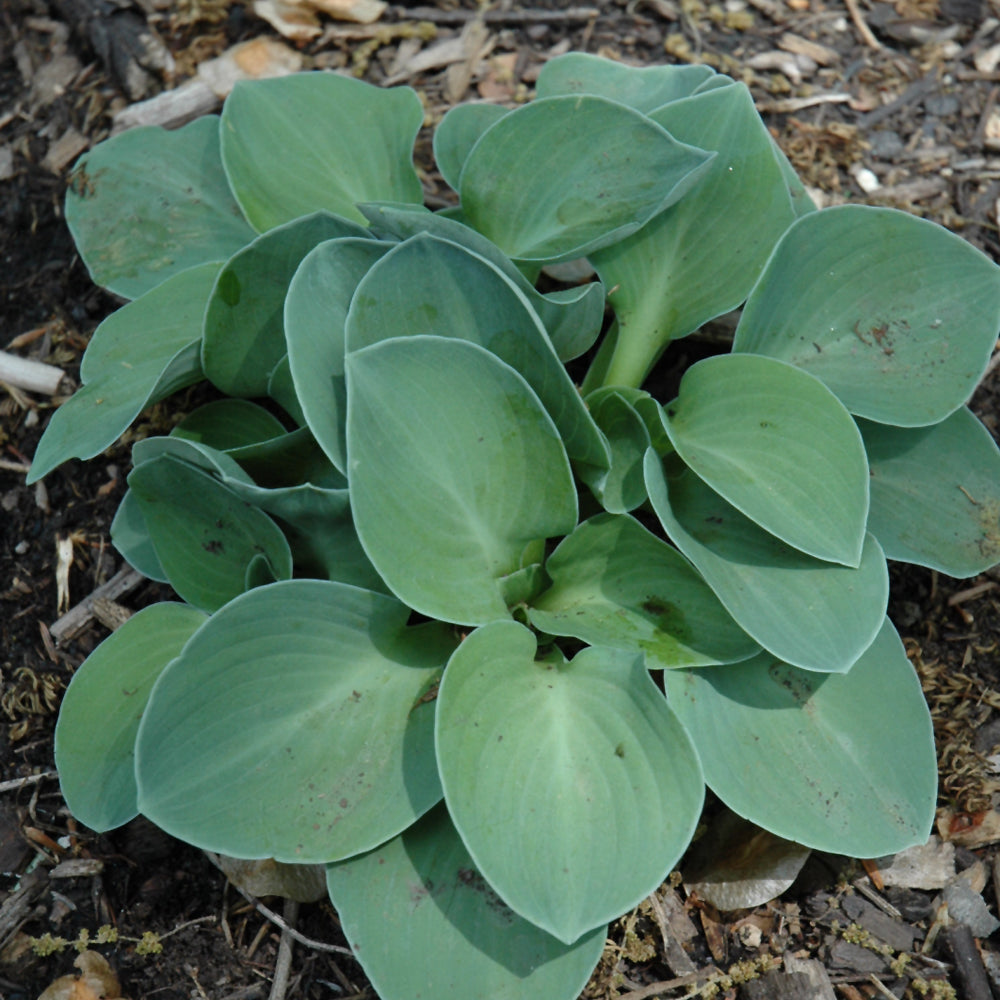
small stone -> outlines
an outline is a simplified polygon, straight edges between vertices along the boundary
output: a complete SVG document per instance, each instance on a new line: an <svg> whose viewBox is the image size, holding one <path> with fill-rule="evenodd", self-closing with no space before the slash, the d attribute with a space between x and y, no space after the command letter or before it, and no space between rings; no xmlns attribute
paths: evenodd
<svg viewBox="0 0 1000 1000"><path fill-rule="evenodd" d="M958 97L948 94L935 94L928 97L924 102L927 113L939 117L947 117L956 114L960 108L960 101Z"/></svg>
<svg viewBox="0 0 1000 1000"><path fill-rule="evenodd" d="M966 924L975 938L986 938L1000 927L1000 923L990 912L982 896L972 890L964 880L958 879L942 891L942 898L948 907L949 916L956 922Z"/></svg>
<svg viewBox="0 0 1000 1000"><path fill-rule="evenodd" d="M955 874L955 846L949 842L942 842L933 835L926 844L914 846L889 857L878 859L877 864L885 885L930 890L943 888Z"/></svg>
<svg viewBox="0 0 1000 1000"><path fill-rule="evenodd" d="M871 149L872 156L877 159L884 160L892 160L905 149L905 144L897 131L886 129L874 130L867 136Z"/></svg>

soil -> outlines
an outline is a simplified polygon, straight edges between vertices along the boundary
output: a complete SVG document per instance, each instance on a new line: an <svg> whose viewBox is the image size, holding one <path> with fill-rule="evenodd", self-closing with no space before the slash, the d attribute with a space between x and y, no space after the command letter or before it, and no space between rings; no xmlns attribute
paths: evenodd
<svg viewBox="0 0 1000 1000"><path fill-rule="evenodd" d="M555 0L497 0L477 23L475 0L442 0L435 6L388 6L374 26L321 19L318 37L290 45L307 67L352 68L372 82L406 82L421 91L430 120L461 99L519 100L527 96L543 59L571 48L638 62L703 61L746 81L775 136L818 198L897 206L944 224L997 260L1000 186L1000 20L984 0L902 0L846 5L839 0L614 0L573 7ZM0 674L0 992L12 1000L38 996L56 977L73 970L74 946L112 925L119 941L94 947L112 963L126 997L262 998L271 990L280 933L276 925L232 889L207 858L140 820L102 837L77 826L63 804L53 765L53 729L59 698L74 670L108 630L96 620L60 643L50 631L61 613L115 575L121 564L109 542L109 525L125 487L129 448L121 443L92 463L70 462L30 489L23 477L55 399L7 387L0 398ZM116 111L190 78L198 64L249 38L279 34L238 0L6 0L0 7L0 337L6 350L59 366L73 380L90 333L119 302L91 284L64 224L60 208L74 155L108 135ZM989 997L989 978L973 976L997 965L989 941L964 942L953 932L916 954L933 927L932 891L889 892L917 943L892 949L914 954L907 972L836 931L831 914L860 923L853 879L876 887L850 859L815 857L792 888L769 906L723 914L689 897L683 919L693 919L683 961L660 936L662 912L648 905L615 925L605 959L585 993L586 998L684 996L710 979L705 970L740 968L754 981L767 954L779 970L761 982L715 981L719 996L916 996L915 968L931 995ZM973 834L992 822L996 776L987 763L1000 706L1000 573L960 582L914 567L894 566L891 616L904 638L935 715L941 766L942 833L959 840L959 867L994 866L993 839ZM297 945L286 997L375 997L361 970L350 957ZM129 75L102 40L124 17L161 39L174 65ZM295 926L309 938L343 946L334 911L320 903L301 907ZM972 408L996 437L1000 428L1000 379L995 366L972 399ZM817 959L837 993L796 992L790 956ZM416 67L414 55L461 34L468 58L451 66ZM185 406L183 397L144 415L132 437L169 423ZM425 136L417 148L430 202L443 196ZM162 596L162 588L147 581L120 599L132 611ZM59 594L57 541L73 542L67 592ZM681 342L663 362L677 366L698 343ZM145 955L144 936L157 935L163 950ZM988 883L983 896L995 911L997 895ZM681 900L668 884L663 899Z"/></svg>

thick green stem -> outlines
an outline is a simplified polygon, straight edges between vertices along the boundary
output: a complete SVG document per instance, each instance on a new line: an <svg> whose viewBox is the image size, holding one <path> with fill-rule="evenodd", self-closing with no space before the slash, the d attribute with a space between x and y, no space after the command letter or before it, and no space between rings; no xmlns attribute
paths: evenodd
<svg viewBox="0 0 1000 1000"><path fill-rule="evenodd" d="M588 391L604 386L640 388L671 339L669 334L670 324L665 321L664 312L659 303L650 303L653 307L647 316L639 310L618 312L618 321L599 352L584 383Z"/></svg>
<svg viewBox="0 0 1000 1000"><path fill-rule="evenodd" d="M603 385L639 388L647 378L652 368L660 356L665 346L656 339L648 336L633 336L639 332L634 326L630 326L627 331L620 331L619 337L603 380Z"/></svg>

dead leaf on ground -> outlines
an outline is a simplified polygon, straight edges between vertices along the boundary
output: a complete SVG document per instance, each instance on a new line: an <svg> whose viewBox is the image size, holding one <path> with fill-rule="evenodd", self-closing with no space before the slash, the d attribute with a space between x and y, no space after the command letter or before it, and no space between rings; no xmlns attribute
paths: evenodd
<svg viewBox="0 0 1000 1000"><path fill-rule="evenodd" d="M254 896L265 896L276 895L303 902L315 902L326 896L327 890L324 866L281 863L271 859L249 861L213 854L209 855L234 885Z"/></svg>
<svg viewBox="0 0 1000 1000"><path fill-rule="evenodd" d="M81 953L73 963L81 971L79 975L66 975L58 978L41 994L38 1000L117 1000L121 999L120 987L117 977L102 954L88 950Z"/></svg>
<svg viewBox="0 0 1000 1000"><path fill-rule="evenodd" d="M974 850L1000 841L1000 814L995 809L974 813L957 812L949 808L943 808L938 811L936 823L938 832L941 837L959 846Z"/></svg>
<svg viewBox="0 0 1000 1000"><path fill-rule="evenodd" d="M705 835L696 843L685 871L685 888L719 909L727 911L758 906L777 897L791 885L811 852L804 846L781 838L731 813L725 813L714 821Z"/></svg>
<svg viewBox="0 0 1000 1000"><path fill-rule="evenodd" d="M302 55L278 40L265 36L232 46L218 57L201 64L198 69L198 77L209 86L220 99L224 99L231 91L236 81L247 79L259 79L292 74L301 70L303 63Z"/></svg>
<svg viewBox="0 0 1000 1000"><path fill-rule="evenodd" d="M283 36L298 41L311 40L319 35L322 29L317 15L321 13L338 20L369 24L379 20L387 5L381 0L255 0L253 7L255 13L270 24Z"/></svg>
<svg viewBox="0 0 1000 1000"><path fill-rule="evenodd" d="M489 61L487 72L479 83L477 88L481 98L488 101L500 103L514 100L519 82L515 74L518 57L518 53L505 53L492 57Z"/></svg>

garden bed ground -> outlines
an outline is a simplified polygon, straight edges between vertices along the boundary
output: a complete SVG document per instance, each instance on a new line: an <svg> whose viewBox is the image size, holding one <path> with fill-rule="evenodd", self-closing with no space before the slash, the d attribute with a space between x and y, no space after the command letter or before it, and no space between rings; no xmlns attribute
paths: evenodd
<svg viewBox="0 0 1000 1000"><path fill-rule="evenodd" d="M441 0L436 6L389 6L369 25L319 18L318 34L268 56L315 68L351 69L373 82L407 82L421 92L430 122L462 99L516 101L526 96L544 59L571 48L636 62L703 61L747 81L774 134L809 185L825 199L895 205L944 224L1000 260L997 209L1000 185L1000 19L983 0L897 0L893 3L828 0L623 0L583 3ZM91 463L70 463L29 489L23 476L55 399L13 388L0 393L0 948L0 992L12 1000L35 996L72 967L73 946L105 924L116 928L119 942L94 946L118 973L125 997L249 999L271 994L281 930L225 883L206 857L139 821L101 838L76 827L62 803L53 769L52 732L59 698L74 669L108 632L108 623L88 618L73 636L55 622L121 569L107 536L128 468L128 447L121 444ZM793 887L769 906L722 913L670 886L618 925L585 997L679 997L711 984L720 996L789 998L952 995L981 1000L1000 993L1000 955L972 914L945 925L933 879L935 863L966 870L973 892L995 911L1000 822L988 758L1000 736L1000 573L958 582L924 570L896 567L891 613L925 686L937 726L941 764L942 833L956 845L932 848L915 888L886 885L852 859L814 857ZM91 285L62 220L60 207L74 157L109 134L118 112L191 79L197 67L241 41L282 36L239 0L10 0L0 6L0 349L61 367L72 380L92 329L118 303ZM359 967L343 954L297 944L284 996L294 998L375 997ZM298 912L297 930L315 941L344 945L330 906L313 903ZM971 403L995 436L1000 430L1000 375L994 366ZM430 204L447 197L423 141L418 151ZM117 605L133 612L161 594L147 581L118 596ZM154 408L133 434L171 423L184 401ZM681 342L662 363L668 369L705 344ZM162 951L143 955L149 934L158 936Z"/></svg>

